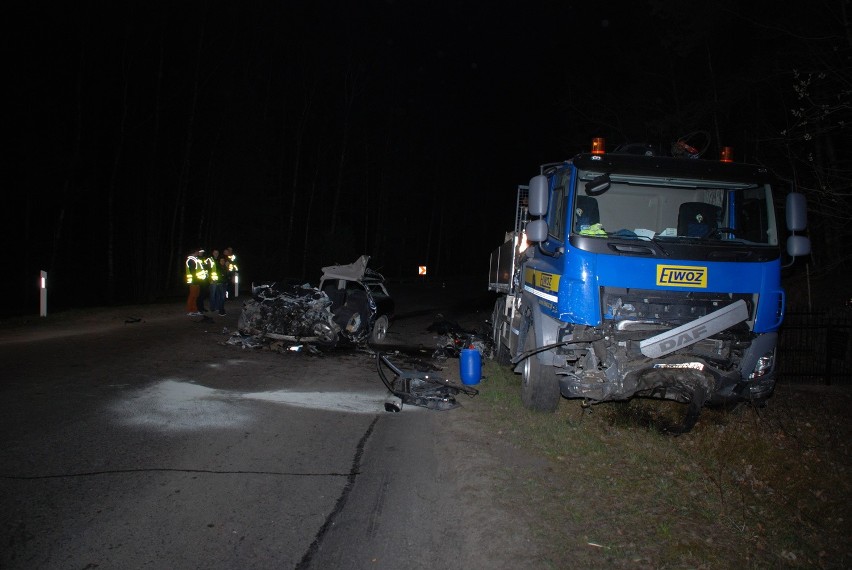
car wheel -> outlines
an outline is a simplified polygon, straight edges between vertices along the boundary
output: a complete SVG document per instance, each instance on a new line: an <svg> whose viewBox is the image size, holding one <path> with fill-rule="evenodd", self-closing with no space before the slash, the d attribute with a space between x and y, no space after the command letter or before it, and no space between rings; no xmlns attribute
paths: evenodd
<svg viewBox="0 0 852 570"><path fill-rule="evenodd" d="M386 337L389 326L389 321L386 315L382 315L377 319L371 332L371 342L376 343L382 342Z"/></svg>
<svg viewBox="0 0 852 570"><path fill-rule="evenodd" d="M327 323L319 322L314 324L312 332L317 339L317 343L325 347L335 347L338 341L338 335L332 327Z"/></svg>
<svg viewBox="0 0 852 570"><path fill-rule="evenodd" d="M543 366L535 354L524 359L522 374L522 401L525 407L532 410L544 412L552 412L556 410L561 396L559 387L558 378L552 366ZM535 331L531 323L524 344L524 351L526 352L536 347Z"/></svg>

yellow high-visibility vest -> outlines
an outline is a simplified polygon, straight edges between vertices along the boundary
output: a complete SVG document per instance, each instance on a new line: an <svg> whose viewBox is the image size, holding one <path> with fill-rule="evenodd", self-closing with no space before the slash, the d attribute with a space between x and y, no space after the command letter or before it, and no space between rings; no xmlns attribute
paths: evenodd
<svg viewBox="0 0 852 570"><path fill-rule="evenodd" d="M205 267L209 267L208 274L209 278L212 283L217 283L219 280L219 275L216 266L217 265L216 261L213 257L209 257L204 260Z"/></svg>
<svg viewBox="0 0 852 570"><path fill-rule="evenodd" d="M204 263L198 258L192 255L187 257L185 265L186 277L186 283L191 284L195 281L204 281L207 277L207 271L204 266ZM192 261L194 263L194 267L190 267Z"/></svg>

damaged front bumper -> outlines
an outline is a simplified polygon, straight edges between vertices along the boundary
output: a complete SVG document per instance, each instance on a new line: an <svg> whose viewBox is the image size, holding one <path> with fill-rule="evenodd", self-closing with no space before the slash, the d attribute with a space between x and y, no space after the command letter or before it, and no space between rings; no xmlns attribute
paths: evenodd
<svg viewBox="0 0 852 570"><path fill-rule="evenodd" d="M710 405L724 405L739 402L763 403L773 394L776 374L772 373L757 379L744 379L738 369L722 370L712 365L702 358L691 356L677 356L643 363L628 371L610 378L606 371L599 370L577 374L558 369L560 392L565 398L580 398L594 403L608 401L620 401L629 399L635 396L667 399L685 403L691 402L694 394L699 389L705 396L705 402Z"/></svg>
<svg viewBox="0 0 852 570"><path fill-rule="evenodd" d="M747 302L741 298L727 304L716 298L703 299L704 304L689 307L667 304L657 306L631 298L625 305L620 297L612 302L611 318L605 318L602 326L557 326L561 346L552 353L553 364L559 377L562 396L596 402L628 399L635 396L662 398L686 403L693 402L697 393L702 395L702 402L718 405L742 401L761 402L771 396L775 383L774 360L777 333L753 333L747 323L751 313ZM684 316L699 313L702 308L708 312L696 319L678 323ZM656 317L665 308L673 315L667 323ZM630 308L631 318L614 318Z"/></svg>
<svg viewBox="0 0 852 570"><path fill-rule="evenodd" d="M330 309L331 301L324 293L308 285L281 285L274 283L253 288L251 300L245 303L238 322L238 328L244 334L294 342L314 342L318 344L332 346L336 343L341 330L340 326L334 322Z"/></svg>

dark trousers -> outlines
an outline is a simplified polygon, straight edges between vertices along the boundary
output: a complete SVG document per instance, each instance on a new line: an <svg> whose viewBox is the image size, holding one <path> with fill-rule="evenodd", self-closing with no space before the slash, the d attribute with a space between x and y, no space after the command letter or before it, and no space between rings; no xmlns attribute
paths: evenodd
<svg viewBox="0 0 852 570"><path fill-rule="evenodd" d="M209 297L209 284L205 283L200 285L200 290L197 302L197 307L199 312L206 312L205 306L205 302Z"/></svg>
<svg viewBox="0 0 852 570"><path fill-rule="evenodd" d="M210 301L210 310L224 315L224 303L225 299L224 294L224 285L221 283L211 283L209 287Z"/></svg>

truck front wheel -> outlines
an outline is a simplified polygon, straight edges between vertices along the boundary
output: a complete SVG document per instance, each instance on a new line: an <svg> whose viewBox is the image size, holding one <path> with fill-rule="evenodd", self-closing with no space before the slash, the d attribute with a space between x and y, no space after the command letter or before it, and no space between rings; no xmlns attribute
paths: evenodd
<svg viewBox="0 0 852 570"><path fill-rule="evenodd" d="M492 339L494 346L494 357L500 365L507 365L510 361L510 357L508 349L502 342L501 333L506 304L506 297L501 297L496 302L492 314Z"/></svg>
<svg viewBox="0 0 852 570"><path fill-rule="evenodd" d="M553 367L542 365L536 354L526 358L523 365L521 394L524 406L532 410L544 412L552 412L556 410L561 396L559 388L558 378L554 371ZM524 344L524 351L533 350L536 346L535 330L531 325L527 332Z"/></svg>

